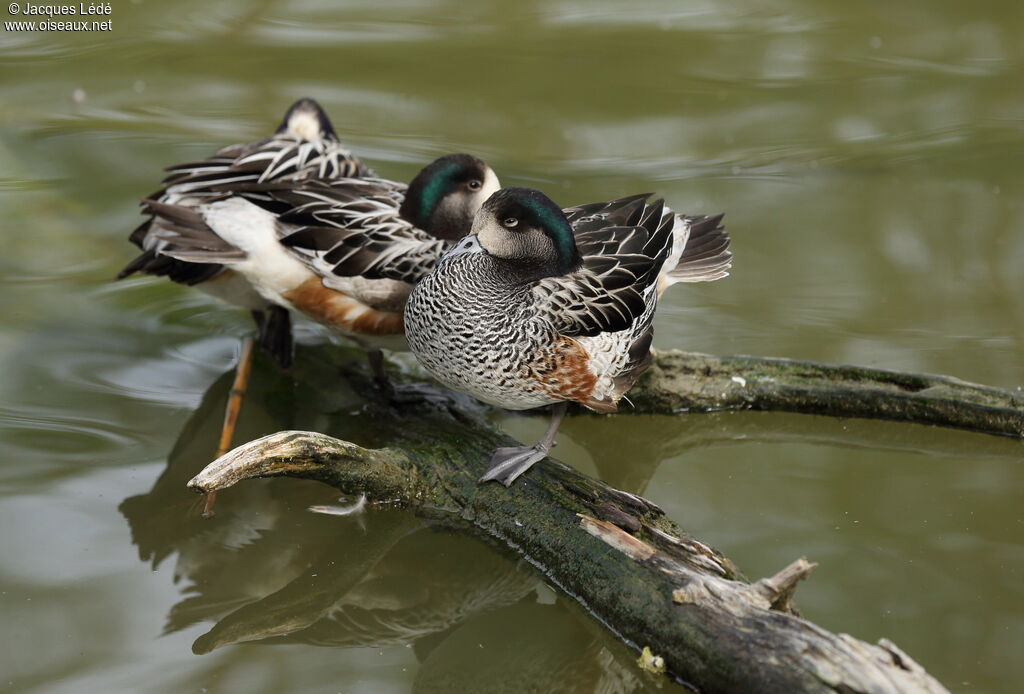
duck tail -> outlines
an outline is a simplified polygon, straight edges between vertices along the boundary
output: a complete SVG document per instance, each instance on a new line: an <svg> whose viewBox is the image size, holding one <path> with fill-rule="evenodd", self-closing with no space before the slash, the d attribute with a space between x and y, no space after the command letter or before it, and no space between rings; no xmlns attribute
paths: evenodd
<svg viewBox="0 0 1024 694"><path fill-rule="evenodd" d="M212 278L222 269L219 265L187 263L160 253L160 242L147 248L146 235L155 230L152 218L142 223L132 234L131 240L143 251L117 273L115 280L122 280L136 273L154 276L163 276L179 284L194 285Z"/></svg>
<svg viewBox="0 0 1024 694"><path fill-rule="evenodd" d="M154 263L156 256L155 252L151 251L145 251L137 256L119 271L115 277L116 280L121 280L141 271L145 272L146 268Z"/></svg>
<svg viewBox="0 0 1024 694"><path fill-rule="evenodd" d="M164 243L156 251L156 257L165 256L190 263L211 264L229 264L244 261L247 257L245 252L229 243L215 233L206 223L202 215L194 209L145 199L142 203L144 211L153 215L153 229L150 236Z"/></svg>
<svg viewBox="0 0 1024 694"><path fill-rule="evenodd" d="M723 214L709 216L700 215L696 216L677 215L677 220L688 227L685 246L676 265L662 274L662 290L678 282L702 282L718 280L727 276L732 264L733 255L729 249L731 241L722 224Z"/></svg>

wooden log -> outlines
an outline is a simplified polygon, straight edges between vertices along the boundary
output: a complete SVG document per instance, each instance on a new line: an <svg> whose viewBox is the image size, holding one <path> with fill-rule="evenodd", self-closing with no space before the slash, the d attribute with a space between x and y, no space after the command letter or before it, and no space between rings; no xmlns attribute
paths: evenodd
<svg viewBox="0 0 1024 694"><path fill-rule="evenodd" d="M400 502L434 519L449 519L458 527L468 526L504 544L533 565L619 639L640 654L647 669L663 668L669 676L702 692L839 692L850 693L943 692L947 691L898 647L884 640L874 645L822 629L797 615L792 606L793 590L815 565L800 559L773 576L748 584L727 557L679 529L655 504L590 478L550 458L535 467L508 490L497 484L477 484L493 448L511 442L472 410L455 405L393 408L366 388L367 408L380 430L389 432L385 448L368 449L315 432L282 432L245 444L215 461L188 484L197 491L210 492L252 477L290 476L319 480L349 494L366 494L371 502ZM722 405L721 391L697 387L701 377L686 373L712 357L659 354L658 369L636 393L637 412L679 412L681 402ZM670 397L667 378L694 378L689 394ZM737 371L715 371L730 383ZM751 363L741 372L755 378Z"/></svg>
<svg viewBox="0 0 1024 694"><path fill-rule="evenodd" d="M722 357L672 350L658 353L654 363L628 395L637 412L655 414L751 409L897 421L940 426L1019 438L1024 437L1024 392L1013 392L970 383L949 377L783 359L745 356Z"/></svg>

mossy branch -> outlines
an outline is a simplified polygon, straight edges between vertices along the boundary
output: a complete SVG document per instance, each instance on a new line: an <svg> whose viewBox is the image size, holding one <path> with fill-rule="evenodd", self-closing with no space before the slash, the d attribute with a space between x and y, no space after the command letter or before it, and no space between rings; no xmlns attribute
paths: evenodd
<svg viewBox="0 0 1024 694"><path fill-rule="evenodd" d="M663 666L671 676L704 692L943 692L947 690L887 639L872 645L843 634L835 635L797 616L791 602L795 588L816 566L800 558L774 576L748 584L727 557L681 531L655 504L592 479L552 459L544 461L509 489L476 483L494 447L511 443L490 424L460 406L395 410L366 387L366 407L388 437L383 448L369 449L317 433L285 431L248 443L219 458L189 483L197 491L219 490L251 477L288 476L319 480L350 494L365 493L371 501L404 504L430 516L473 527L506 545L534 565L622 641L639 652L647 670ZM720 357L671 351L657 354L654 364L629 395L635 413L657 414L752 409L914 422L1015 437L1024 437L1024 396L944 377L758 357Z"/></svg>
<svg viewBox="0 0 1024 694"><path fill-rule="evenodd" d="M845 635L835 635L795 615L791 605L793 590L815 567L801 558L772 577L748 585L725 556L681 531L657 506L639 497L608 487L549 458L508 489L496 484L478 485L476 480L485 467L490 448L503 440L502 435L485 425L435 410L417 413L396 447L365 449L318 433L283 431L243 445L214 462L189 483L190 488L205 492L222 489L250 477L289 476L320 480L348 493L365 492L371 501L401 502L438 518L448 517L459 524L469 523L529 561L628 646L649 649L648 669L663 664L669 675L704 692L808 692L934 693L947 691L901 651L885 640L874 646Z"/></svg>
<svg viewBox="0 0 1024 694"><path fill-rule="evenodd" d="M1024 437L1024 394L970 383L949 377L782 359L745 356L722 357L673 350L658 353L653 365L628 395L637 412L650 414L751 409L897 421L940 426L1019 438Z"/></svg>

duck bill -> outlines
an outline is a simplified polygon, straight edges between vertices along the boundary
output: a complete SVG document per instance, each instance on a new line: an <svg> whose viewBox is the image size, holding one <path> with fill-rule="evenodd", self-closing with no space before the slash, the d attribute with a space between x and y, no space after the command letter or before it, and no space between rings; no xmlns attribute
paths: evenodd
<svg viewBox="0 0 1024 694"><path fill-rule="evenodd" d="M482 247L476 234L472 234L465 237L450 250L446 253L445 257L450 258L469 253L486 253L486 250Z"/></svg>

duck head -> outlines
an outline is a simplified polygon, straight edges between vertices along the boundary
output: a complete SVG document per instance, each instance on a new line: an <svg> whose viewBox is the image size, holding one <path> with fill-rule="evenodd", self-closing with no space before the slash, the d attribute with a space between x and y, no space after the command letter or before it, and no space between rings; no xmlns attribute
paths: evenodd
<svg viewBox="0 0 1024 694"><path fill-rule="evenodd" d="M324 109L314 100L310 98L304 98L295 102L288 110L275 133L291 135L303 140L314 142L324 140L336 141L337 137L330 121Z"/></svg>
<svg viewBox="0 0 1024 694"><path fill-rule="evenodd" d="M539 191L520 187L510 187L499 190L488 199L475 217L472 229L484 251L515 266L517 273L530 280L567 274L579 268L582 262L571 225L560 208L549 198Z"/></svg>
<svg viewBox="0 0 1024 694"><path fill-rule="evenodd" d="M488 198L501 187L495 172L480 159L468 154L449 154L436 160L420 171L410 183L399 212L403 218L436 238L444 240L455 240L463 237L470 231L474 216Z"/></svg>

